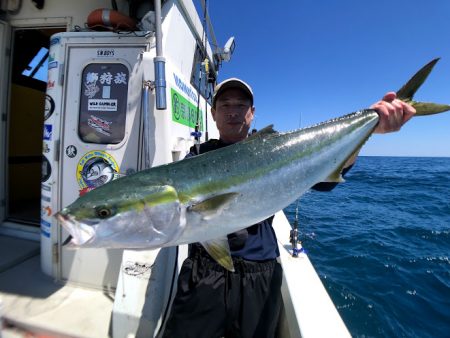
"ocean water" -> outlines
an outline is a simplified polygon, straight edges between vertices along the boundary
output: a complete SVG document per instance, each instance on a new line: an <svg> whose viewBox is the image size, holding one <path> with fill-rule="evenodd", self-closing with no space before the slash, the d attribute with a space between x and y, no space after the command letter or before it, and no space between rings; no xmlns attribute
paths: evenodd
<svg viewBox="0 0 450 338"><path fill-rule="evenodd" d="M300 239L321 279L353 337L450 337L450 158L360 157L352 170L347 174L345 183L338 185L332 192L320 192L310 191L299 199L299 217ZM284 210L293 225L296 203Z"/></svg>

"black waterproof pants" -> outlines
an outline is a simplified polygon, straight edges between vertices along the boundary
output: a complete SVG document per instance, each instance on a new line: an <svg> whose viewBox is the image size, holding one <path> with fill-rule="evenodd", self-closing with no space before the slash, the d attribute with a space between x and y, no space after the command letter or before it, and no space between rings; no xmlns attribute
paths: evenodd
<svg viewBox="0 0 450 338"><path fill-rule="evenodd" d="M233 258L235 272L229 272L219 265L203 251L198 251L184 261L178 281L178 288L163 337L173 337L182 338L193 337L197 338L238 337L268 337L275 337L281 305L281 293L282 269L280 264L275 260L260 262L248 261L238 258Z"/></svg>

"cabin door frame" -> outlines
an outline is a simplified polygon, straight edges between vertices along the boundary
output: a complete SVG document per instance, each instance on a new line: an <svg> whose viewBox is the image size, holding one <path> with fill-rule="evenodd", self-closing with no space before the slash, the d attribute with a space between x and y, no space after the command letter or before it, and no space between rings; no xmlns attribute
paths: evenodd
<svg viewBox="0 0 450 338"><path fill-rule="evenodd" d="M58 202L60 208L67 206L83 194L122 175L126 175L137 171L139 162L140 116L140 93L142 86L142 76L139 72L139 59L137 58L146 48L145 40L131 37L120 39L98 35L73 37L65 39L67 33L60 36L60 52L55 51L65 68L62 102L55 99L56 110L61 107L61 117ZM69 235L66 230L58 226L59 238L59 267L58 278L91 287L109 289L116 288L123 250L119 249L89 249L73 250L62 245Z"/></svg>
<svg viewBox="0 0 450 338"><path fill-rule="evenodd" d="M23 83L18 84L16 80L18 71L14 72L14 68L16 61L15 54L20 48L27 50L27 40L18 40L19 32L34 33L42 32L47 35L67 30L68 22L62 19L52 20L34 19L32 20L12 20L8 22L0 21L0 63L5 71L0 74L0 82L2 90L0 94L0 113L1 117L0 136L0 234L20 238L39 241L40 237L40 216L42 212L40 204L40 192L41 170L40 159L42 155L42 124L30 120L27 126L25 114L38 116L43 112L46 82L42 82L40 91L33 88L32 77L22 76ZM33 178L35 196L29 204L20 202L19 197L27 193L26 180ZM16 143L18 139L23 139L24 143L31 139L35 149L32 154L27 154L22 151L28 147L22 147ZM36 55L34 50L23 56L23 58L32 61ZM32 113L25 110L19 107L28 105L34 107ZM25 94L21 96L23 91L32 93L32 95ZM22 111L25 118L16 112ZM33 166L32 170L28 171L27 166ZM24 128L17 125L24 122ZM41 73L46 73L46 70L41 69ZM42 47L49 48L43 43ZM25 68L22 64L19 68ZM30 208L33 212L28 212Z"/></svg>
<svg viewBox="0 0 450 338"><path fill-rule="evenodd" d="M8 94L9 90L1 90L0 93L0 164L0 182L2 183L0 189L0 222L4 221L6 214L6 183L6 172L6 125L8 106ZM8 83L9 81L9 67L11 47L10 25L6 22L0 20L0 64L5 71L2 71L0 77L0 88L5 88L9 89Z"/></svg>

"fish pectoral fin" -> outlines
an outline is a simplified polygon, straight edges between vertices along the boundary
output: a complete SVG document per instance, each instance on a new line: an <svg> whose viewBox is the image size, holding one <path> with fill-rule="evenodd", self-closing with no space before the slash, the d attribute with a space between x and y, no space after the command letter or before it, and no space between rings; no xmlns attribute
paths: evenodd
<svg viewBox="0 0 450 338"><path fill-rule="evenodd" d="M346 168L351 168L351 167L354 163L362 147L367 140L368 139L365 139L359 144L351 154L352 155L348 156L344 162L336 168L336 170L330 174L324 182L329 182L342 183L346 181L343 177L343 172L345 172Z"/></svg>
<svg viewBox="0 0 450 338"><path fill-rule="evenodd" d="M338 169L328 176L326 180L323 182L332 182L341 183L345 182L344 178L342 176L342 169L340 166Z"/></svg>
<svg viewBox="0 0 450 338"><path fill-rule="evenodd" d="M354 153L345 161L334 170L324 181L325 182L330 182L341 183L345 182L344 177L343 179L342 173L346 164L349 159L353 157L353 155L358 153L359 149L358 147L358 150Z"/></svg>
<svg viewBox="0 0 450 338"><path fill-rule="evenodd" d="M220 214L233 200L239 194L232 192L228 193L217 195L202 201L194 204L188 208L189 211L193 211L201 214L204 219L210 219Z"/></svg>
<svg viewBox="0 0 450 338"><path fill-rule="evenodd" d="M202 242L200 243L205 249L212 258L219 264L229 271L234 272L234 267L232 259L230 254L230 250L228 242L228 238L225 236L220 238L208 241Z"/></svg>

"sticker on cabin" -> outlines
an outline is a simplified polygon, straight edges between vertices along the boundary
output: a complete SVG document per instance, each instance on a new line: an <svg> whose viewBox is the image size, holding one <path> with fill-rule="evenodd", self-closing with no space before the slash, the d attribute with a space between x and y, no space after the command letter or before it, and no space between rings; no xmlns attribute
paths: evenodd
<svg viewBox="0 0 450 338"><path fill-rule="evenodd" d="M203 113L201 109L199 109L197 114L197 107L193 104L180 93L175 90L176 89L171 88L172 110L172 121L176 122L189 127L195 128L197 121L197 115L199 119L199 131L203 131Z"/></svg>
<svg viewBox="0 0 450 338"><path fill-rule="evenodd" d="M47 83L47 89L51 89L54 88L55 84L55 81L48 80Z"/></svg>
<svg viewBox="0 0 450 338"><path fill-rule="evenodd" d="M56 45L60 43L60 37L55 37L51 39L50 42L50 46Z"/></svg>
<svg viewBox="0 0 450 338"><path fill-rule="evenodd" d="M89 64L85 67L81 76L82 79L79 112L78 134L83 142L101 144L118 144L123 140L125 133L127 110L129 71L126 65L119 63L97 62Z"/></svg>
<svg viewBox="0 0 450 338"><path fill-rule="evenodd" d="M117 111L117 99L89 99L88 102L88 110L91 111Z"/></svg>
<svg viewBox="0 0 450 338"><path fill-rule="evenodd" d="M43 143L43 152L45 153L49 153L50 151L50 149L48 143L44 142Z"/></svg>
<svg viewBox="0 0 450 338"><path fill-rule="evenodd" d="M51 232L51 223L48 222L42 219L41 220L41 234L45 236L46 237L50 238Z"/></svg>
<svg viewBox="0 0 450 338"><path fill-rule="evenodd" d="M114 57L115 53L115 50L113 49L99 49L96 51L97 57Z"/></svg>
<svg viewBox="0 0 450 338"><path fill-rule="evenodd" d="M95 131L104 135L110 136L111 134L110 130L111 128L112 121L108 121L104 119L98 117L92 114L88 120L88 126L95 130Z"/></svg>
<svg viewBox="0 0 450 338"><path fill-rule="evenodd" d="M173 72L174 79L176 86L194 102L198 102L198 96L196 92L180 78L174 73Z"/></svg>
<svg viewBox="0 0 450 338"><path fill-rule="evenodd" d="M77 148L73 145L68 145L70 146L67 146L65 151L66 155L70 158L74 158L76 156L77 152Z"/></svg>
<svg viewBox="0 0 450 338"><path fill-rule="evenodd" d="M46 95L45 99L44 116L44 120L47 120L53 113L55 109L55 103L53 99L50 95Z"/></svg>
<svg viewBox="0 0 450 338"><path fill-rule="evenodd" d="M97 85L98 77L98 73L94 72L87 72L85 78L85 82L84 84L85 88L84 95L88 97L89 98L93 98L100 90L99 86Z"/></svg>
<svg viewBox="0 0 450 338"><path fill-rule="evenodd" d="M51 197L45 195L41 195L41 200L47 202L51 202Z"/></svg>
<svg viewBox="0 0 450 338"><path fill-rule="evenodd" d="M42 172L41 180L42 182L46 182L49 178L51 176L52 168L51 170L51 165L46 156L42 156Z"/></svg>
<svg viewBox="0 0 450 338"><path fill-rule="evenodd" d="M47 141L51 141L52 139L52 125L46 124L44 124L43 139Z"/></svg>
<svg viewBox="0 0 450 338"><path fill-rule="evenodd" d="M91 99L95 97L100 91L100 85L127 85L127 80L128 74L122 71L118 71L114 72L109 71L107 72L87 72L85 76L85 82L84 84L85 88L84 95ZM102 91L102 97L106 97L104 95L105 91Z"/></svg>
<svg viewBox="0 0 450 338"><path fill-rule="evenodd" d="M46 206L42 206L41 211L41 216L45 216L50 217L52 214L52 210L50 206L48 205L44 205Z"/></svg>
<svg viewBox="0 0 450 338"><path fill-rule="evenodd" d="M58 61L55 60L55 54L51 53L53 54L49 54L48 61L48 68L49 70L55 68L59 67L58 66Z"/></svg>
<svg viewBox="0 0 450 338"><path fill-rule="evenodd" d="M80 160L77 166L77 170L76 175L78 184L81 189L80 192L80 196L87 192L113 180L119 176L119 167L113 157L109 154L103 151L99 151L91 151L85 154Z"/></svg>

